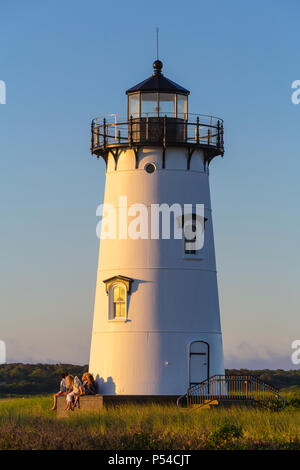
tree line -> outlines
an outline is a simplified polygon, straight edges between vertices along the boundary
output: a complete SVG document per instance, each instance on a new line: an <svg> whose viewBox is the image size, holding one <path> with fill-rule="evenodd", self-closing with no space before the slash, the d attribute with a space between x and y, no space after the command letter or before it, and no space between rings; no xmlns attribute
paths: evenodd
<svg viewBox="0 0 300 470"><path fill-rule="evenodd" d="M60 374L67 371L71 374L81 377L84 372L88 370L88 365L83 366L68 364L34 364L13 363L9 364L4 364L0 365L0 395L17 395L53 393L58 390L60 378ZM279 389L294 386L300 386L300 370L269 370L227 369L225 374L232 375L253 375L259 378L263 381Z"/></svg>

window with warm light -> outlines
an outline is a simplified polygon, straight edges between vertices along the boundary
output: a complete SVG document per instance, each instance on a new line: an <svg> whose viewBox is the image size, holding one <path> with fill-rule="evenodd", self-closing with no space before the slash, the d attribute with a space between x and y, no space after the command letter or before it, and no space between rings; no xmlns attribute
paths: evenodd
<svg viewBox="0 0 300 470"><path fill-rule="evenodd" d="M108 321L127 321L128 312L127 309L128 296L131 292L131 285L134 280L130 278L123 275L116 275L107 279L103 280L108 298Z"/></svg>
<svg viewBox="0 0 300 470"><path fill-rule="evenodd" d="M110 299L110 316L109 314L110 319L126 319L126 307L127 293L126 288L123 284L119 283L111 286L109 295Z"/></svg>
<svg viewBox="0 0 300 470"><path fill-rule="evenodd" d="M121 284L117 284L113 286L112 287L112 318L115 319L125 319L126 317L126 287Z"/></svg>

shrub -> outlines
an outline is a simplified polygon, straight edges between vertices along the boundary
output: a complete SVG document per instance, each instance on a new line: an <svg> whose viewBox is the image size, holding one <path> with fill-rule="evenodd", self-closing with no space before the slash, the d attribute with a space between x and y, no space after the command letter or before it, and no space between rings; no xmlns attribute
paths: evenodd
<svg viewBox="0 0 300 470"><path fill-rule="evenodd" d="M217 425L214 430L211 431L208 436L208 440L217 445L218 445L224 441L227 441L240 438L243 437L242 427L228 420L224 420L224 421Z"/></svg>

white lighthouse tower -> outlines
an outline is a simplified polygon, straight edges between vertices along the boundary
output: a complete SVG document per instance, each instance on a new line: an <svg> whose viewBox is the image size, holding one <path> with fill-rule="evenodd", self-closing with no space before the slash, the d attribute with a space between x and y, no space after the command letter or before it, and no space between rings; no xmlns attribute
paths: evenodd
<svg viewBox="0 0 300 470"><path fill-rule="evenodd" d="M188 114L189 91L165 77L162 72L163 63L156 59L152 76L128 90L128 111L126 116L93 119L91 152L98 157L103 157L106 163L106 181L104 203L115 208L118 224L129 223L133 214L126 210L136 204L146 206L150 215L152 207L171 207L175 204L204 204L204 246L197 250L193 236L180 239L151 236L130 237L122 226L116 237L101 238L89 370L96 378L101 395L181 395L190 387L216 374L224 374L223 357L211 206L208 167L214 156L223 155L223 123L221 119L208 116ZM182 227L187 219L196 223L196 213L192 210L181 219Z"/></svg>

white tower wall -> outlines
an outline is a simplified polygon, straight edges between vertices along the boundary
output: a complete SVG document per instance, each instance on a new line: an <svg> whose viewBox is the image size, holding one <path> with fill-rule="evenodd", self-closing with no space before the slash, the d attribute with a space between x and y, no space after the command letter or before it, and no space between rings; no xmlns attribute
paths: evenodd
<svg viewBox="0 0 300 470"><path fill-rule="evenodd" d="M114 157L110 153L108 159L104 202L119 207L119 196L127 196L127 205L141 203L149 207L153 204L204 204L206 217L204 245L199 257L185 256L183 240L105 239L100 241L100 248L90 360L90 372L94 374L99 385L99 393L106 394L146 395L179 395L185 392L191 381L191 367L190 344L194 341L203 341L209 344L209 376L224 373L222 344L212 221L208 173L204 169L202 149L193 153L189 169L187 169L187 148L167 148L165 155L165 168L163 168L162 148L145 148L138 151L138 169L136 167L134 150L128 149L120 154L116 169ZM109 320L109 303L104 280L118 275L125 276L133 280L127 303L127 320ZM150 175L144 169L145 163L154 163L158 169Z"/></svg>

